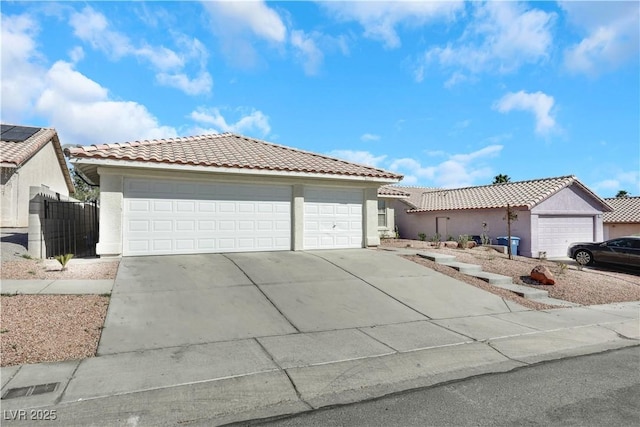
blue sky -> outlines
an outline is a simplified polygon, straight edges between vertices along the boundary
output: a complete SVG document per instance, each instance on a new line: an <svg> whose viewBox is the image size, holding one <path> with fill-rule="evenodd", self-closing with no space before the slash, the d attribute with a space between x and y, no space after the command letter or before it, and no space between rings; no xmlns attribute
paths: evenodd
<svg viewBox="0 0 640 427"><path fill-rule="evenodd" d="M620 189L640 195L640 137L639 2L629 2L207 2L2 2L2 123L56 127L63 144L96 144L230 131L403 173L406 185L453 187L490 184L496 174L508 174L513 181L573 174L602 197L611 197Z"/></svg>

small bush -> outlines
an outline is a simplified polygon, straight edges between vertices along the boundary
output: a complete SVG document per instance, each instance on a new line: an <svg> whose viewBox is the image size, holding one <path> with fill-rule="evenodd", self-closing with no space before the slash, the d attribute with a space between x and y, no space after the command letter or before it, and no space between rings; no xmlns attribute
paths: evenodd
<svg viewBox="0 0 640 427"><path fill-rule="evenodd" d="M54 257L61 265L62 266L61 271L65 271L67 263L74 257L74 254L69 253L67 254L61 255L57 255Z"/></svg>
<svg viewBox="0 0 640 427"><path fill-rule="evenodd" d="M418 236L420 241L426 241L426 234L424 233L419 233Z"/></svg>
<svg viewBox="0 0 640 427"><path fill-rule="evenodd" d="M468 244L469 240L469 236L467 235L459 235L458 239L457 240L458 244L458 248L467 249Z"/></svg>
<svg viewBox="0 0 640 427"><path fill-rule="evenodd" d="M568 267L568 265L564 263L560 262L556 263L556 264L558 268L558 272L557 270L558 275L562 275L567 271Z"/></svg>

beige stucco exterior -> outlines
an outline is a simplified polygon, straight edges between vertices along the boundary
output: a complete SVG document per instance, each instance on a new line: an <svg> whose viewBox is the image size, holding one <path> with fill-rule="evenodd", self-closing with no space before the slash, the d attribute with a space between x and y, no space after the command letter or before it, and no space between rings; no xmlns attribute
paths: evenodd
<svg viewBox="0 0 640 427"><path fill-rule="evenodd" d="M604 234L603 239L606 240L612 239L625 236L640 235L640 223L605 223L603 226L604 230Z"/></svg>
<svg viewBox="0 0 640 427"><path fill-rule="evenodd" d="M399 200L394 200L392 206L396 212L396 220L401 238L418 239L419 233L425 233L427 241L438 232L443 240L450 236L457 240L459 235L480 235L485 231L495 244L498 237L507 236L506 208L488 209L474 209L407 213L409 206ZM535 257L539 255L540 247L538 239L538 224L540 217L551 216L561 216L591 218L593 222L593 241L601 241L603 237L602 208L598 205L596 200L578 187L571 186L561 190L535 206L530 210L525 207L514 208L517 215L517 220L511 223L511 235L519 237L519 254L530 257ZM437 230L438 221L441 227L446 227L446 231Z"/></svg>
<svg viewBox="0 0 640 427"><path fill-rule="evenodd" d="M29 198L31 186L42 186L47 187L52 191L64 196L69 196L69 188L62 170L52 142L50 141L33 156L21 166L17 168L2 167L1 198L1 227L29 227Z"/></svg>
<svg viewBox="0 0 640 427"><path fill-rule="evenodd" d="M240 174L183 170L183 171L128 167L106 166L99 166L97 170L100 177L100 235L96 250L99 256L121 256L123 252L123 228L124 182L125 178L166 179L199 182L211 182L245 184L288 185L292 187L291 210L292 219L291 242L291 250L302 250L304 230L304 191L306 187L315 186L342 188L357 188L362 190L363 198L363 246L377 246L380 242L377 224L377 191L382 182L343 180L334 178L326 179L314 177L307 178L298 176L294 177L253 174Z"/></svg>
<svg viewBox="0 0 640 427"><path fill-rule="evenodd" d="M395 238L396 236L395 225L396 227L395 218L395 211L393 201L398 199L396 198L389 198L382 196L377 197L385 202L385 209L386 225L382 226L378 224L378 233L381 238Z"/></svg>

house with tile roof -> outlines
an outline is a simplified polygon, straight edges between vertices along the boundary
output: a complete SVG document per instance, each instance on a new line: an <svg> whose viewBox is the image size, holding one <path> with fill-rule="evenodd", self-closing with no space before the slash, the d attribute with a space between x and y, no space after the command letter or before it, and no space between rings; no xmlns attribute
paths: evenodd
<svg viewBox="0 0 640 427"><path fill-rule="evenodd" d="M603 239L603 214L612 211L612 207L573 176L558 177L453 189L442 189L411 187L393 187L408 193L408 197L391 202L396 214L396 222L401 238L417 239L420 232L430 237L437 234L443 239L456 238L460 235L478 236L486 231L495 244L498 237L507 236L506 209L508 205L517 213L517 220L511 223L512 236L520 238L518 254L530 257L565 257L568 245L573 242L584 241L599 241Z"/></svg>
<svg viewBox="0 0 640 427"><path fill-rule="evenodd" d="M625 236L636 235L640 235L640 197L626 197L608 198L604 200L614 209L610 212L603 213L604 233L604 240Z"/></svg>
<svg viewBox="0 0 640 427"><path fill-rule="evenodd" d="M377 194L379 187L400 181L402 176L391 172L232 133L219 134L77 147L65 151L73 164L87 179L100 186L100 233L96 252L102 256L119 256L345 248L360 248L379 244Z"/></svg>
<svg viewBox="0 0 640 427"><path fill-rule="evenodd" d="M69 173L57 133L55 129L1 124L0 154L1 170L1 227L27 227L29 222L29 209L30 187L35 186L43 186L65 197L74 192L73 182Z"/></svg>
<svg viewBox="0 0 640 427"><path fill-rule="evenodd" d="M378 233L381 238L393 238L397 237L397 233L395 221L395 211L392 205L392 201L400 199L406 199L411 195L400 188L401 187L387 185L379 188L378 193Z"/></svg>

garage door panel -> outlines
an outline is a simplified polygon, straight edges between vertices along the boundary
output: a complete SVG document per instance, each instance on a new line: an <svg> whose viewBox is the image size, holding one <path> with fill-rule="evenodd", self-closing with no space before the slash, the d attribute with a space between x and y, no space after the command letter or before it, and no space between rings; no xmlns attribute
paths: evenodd
<svg viewBox="0 0 640 427"><path fill-rule="evenodd" d="M540 216L538 222L538 246L540 251L546 252L548 257L552 257L565 256L568 247L571 243L585 241L589 242L594 240L594 228L593 217L547 216Z"/></svg>
<svg viewBox="0 0 640 427"><path fill-rule="evenodd" d="M291 187L286 186L248 185L242 184L149 182L150 180L126 179L125 183L124 218L124 255L135 255L272 250L291 250Z"/></svg>
<svg viewBox="0 0 640 427"><path fill-rule="evenodd" d="M305 189L304 217L304 249L354 248L362 248L362 215L363 191L358 189L341 189L316 187Z"/></svg>

